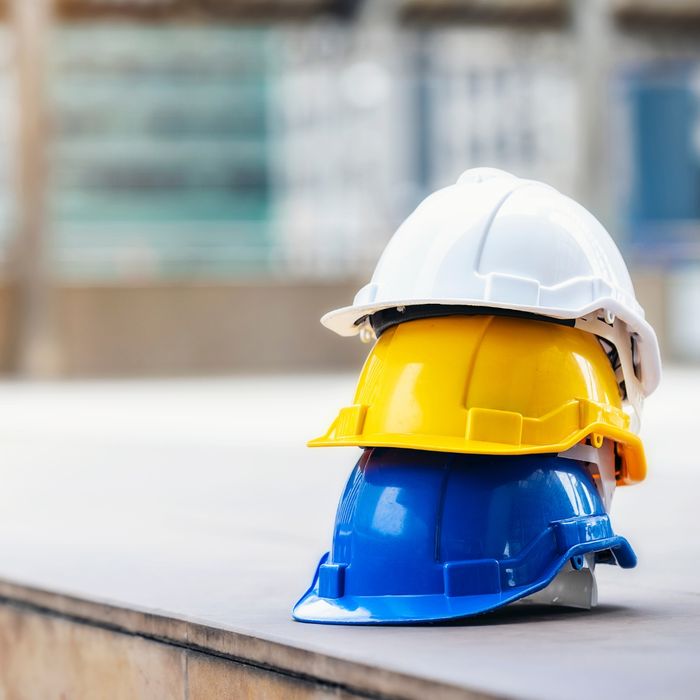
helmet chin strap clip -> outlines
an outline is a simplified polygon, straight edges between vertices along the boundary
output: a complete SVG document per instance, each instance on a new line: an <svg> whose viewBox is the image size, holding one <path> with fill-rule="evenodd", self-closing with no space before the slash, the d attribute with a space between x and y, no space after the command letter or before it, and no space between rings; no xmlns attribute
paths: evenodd
<svg viewBox="0 0 700 700"><path fill-rule="evenodd" d="M596 606L598 599L597 584L595 574L595 554L586 554L574 561L569 561L547 587L521 600L518 604L561 606L583 609L590 609ZM615 467L614 444L609 440L604 440L601 447L580 443L569 449L558 454L559 457L587 463L592 467L592 474L597 488L608 511L615 488Z"/></svg>
<svg viewBox="0 0 700 700"><path fill-rule="evenodd" d="M360 326L359 335L361 342L367 344L374 342L377 338L375 331L370 322L367 318Z"/></svg>
<svg viewBox="0 0 700 700"><path fill-rule="evenodd" d="M568 607L582 609L590 609L596 606L598 601L598 594L595 573L595 554L589 553L580 558L584 561L569 562L564 566L550 584L541 590L516 602L515 604L544 605Z"/></svg>

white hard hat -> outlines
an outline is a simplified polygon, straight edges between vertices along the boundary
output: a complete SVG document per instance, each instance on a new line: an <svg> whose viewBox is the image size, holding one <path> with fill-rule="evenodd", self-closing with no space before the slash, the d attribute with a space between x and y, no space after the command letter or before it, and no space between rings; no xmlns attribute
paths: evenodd
<svg viewBox="0 0 700 700"><path fill-rule="evenodd" d="M657 338L635 296L633 285L621 254L605 228L585 208L548 185L487 167L467 170L454 185L441 189L426 198L397 230L383 252L369 284L359 290L352 305L327 313L321 320L326 327L345 337L358 333L363 320L380 310L429 305L453 305L498 308L561 319L575 319L576 325L606 340L613 362L618 365L621 390L637 426L644 396L648 395L659 385L661 365Z"/></svg>

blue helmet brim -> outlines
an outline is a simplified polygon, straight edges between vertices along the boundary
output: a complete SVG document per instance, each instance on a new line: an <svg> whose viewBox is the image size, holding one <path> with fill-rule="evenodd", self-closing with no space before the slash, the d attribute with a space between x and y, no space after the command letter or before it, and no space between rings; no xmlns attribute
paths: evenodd
<svg viewBox="0 0 700 700"><path fill-rule="evenodd" d="M594 552L603 563L615 563L623 568L633 568L637 562L637 558L628 541L619 535L603 539L576 544L551 562L541 577L527 585L513 587L501 592L474 595L450 596L445 594L411 595L379 595L373 596L347 595L337 598L320 597L319 592L319 571L329 558L328 552L320 559L311 587L293 607L293 619L303 622L338 624L409 624L445 621L486 613L528 596L548 586L570 558Z"/></svg>

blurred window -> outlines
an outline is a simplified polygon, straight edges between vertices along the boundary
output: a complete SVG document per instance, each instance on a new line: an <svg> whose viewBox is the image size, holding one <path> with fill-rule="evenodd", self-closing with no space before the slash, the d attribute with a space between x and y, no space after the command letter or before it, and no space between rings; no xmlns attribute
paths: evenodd
<svg viewBox="0 0 700 700"><path fill-rule="evenodd" d="M630 161L631 189L628 195L628 217L632 243L640 255L657 262L700 258L700 65L683 63L656 63L624 77Z"/></svg>
<svg viewBox="0 0 700 700"><path fill-rule="evenodd" d="M53 130L50 158L50 217L61 274L75 278L225 275L258 272L268 266L270 199L267 105L271 56L265 30L209 27L139 26L87 23L56 28L50 55L50 95Z"/></svg>
<svg viewBox="0 0 700 700"><path fill-rule="evenodd" d="M17 210L15 200L16 186L15 177L16 145L17 141L16 124L16 89L14 69L12 58L12 37L7 25L0 23L0 258L4 264L9 252L11 238L14 233Z"/></svg>

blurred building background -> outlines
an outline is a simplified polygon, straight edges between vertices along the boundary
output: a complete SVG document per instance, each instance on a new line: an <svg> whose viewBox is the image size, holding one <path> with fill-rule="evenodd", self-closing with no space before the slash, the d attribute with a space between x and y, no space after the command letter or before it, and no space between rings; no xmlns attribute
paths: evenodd
<svg viewBox="0 0 700 700"><path fill-rule="evenodd" d="M467 167L490 165L547 181L591 208L611 230L630 265L638 294L660 336L666 359L696 360L700 354L700 182L700 2L688 0L5 0L0 16L0 370L32 376L74 376L328 369L355 366L366 350L357 342L337 338L317 323L322 312L350 302L395 228L427 192L450 183Z"/></svg>

